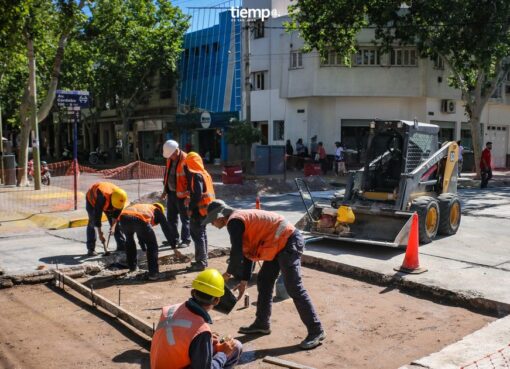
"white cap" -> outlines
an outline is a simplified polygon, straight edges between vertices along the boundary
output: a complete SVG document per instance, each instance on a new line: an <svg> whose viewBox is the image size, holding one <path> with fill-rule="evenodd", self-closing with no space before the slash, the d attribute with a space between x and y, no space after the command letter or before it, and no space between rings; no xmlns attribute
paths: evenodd
<svg viewBox="0 0 510 369"><path fill-rule="evenodd" d="M177 142L173 140L168 140L164 143L163 148L163 157L167 159L172 155L179 146Z"/></svg>

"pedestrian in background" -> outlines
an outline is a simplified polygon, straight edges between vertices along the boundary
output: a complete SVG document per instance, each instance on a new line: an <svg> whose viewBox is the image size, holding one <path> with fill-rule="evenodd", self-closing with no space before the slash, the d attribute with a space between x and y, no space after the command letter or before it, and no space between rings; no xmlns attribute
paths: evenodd
<svg viewBox="0 0 510 369"><path fill-rule="evenodd" d="M338 142L335 142L336 149L335 154L335 172L338 177L339 174L344 175L346 174L345 155L343 144L341 142L337 141Z"/></svg>
<svg viewBox="0 0 510 369"><path fill-rule="evenodd" d="M184 303L163 307L159 322L152 339L150 351L150 369L175 369L179 368L202 369L231 369L237 364L242 352L242 345L239 341L228 336L223 338L213 333L210 327L212 320L209 312L220 302L220 298L224 295L224 281L222 275L215 269L208 269L198 274L192 283L191 298Z"/></svg>
<svg viewBox="0 0 510 369"><path fill-rule="evenodd" d="M129 269L132 271L137 271L137 252L134 237L135 233L139 242L143 246L142 250L147 252L148 272L148 280L159 280L158 243L153 227L159 224L167 240L170 241L172 235L165 216L163 205L159 203L149 204L138 203L128 206L122 212L119 219L121 226L126 238L126 256Z"/></svg>
<svg viewBox="0 0 510 369"><path fill-rule="evenodd" d="M296 154L297 156L296 167L298 170L302 170L304 166L304 160L306 156L306 149L303 143L302 138L299 138L296 143Z"/></svg>
<svg viewBox="0 0 510 369"><path fill-rule="evenodd" d="M195 152L191 152L187 154L185 162L188 169L188 176L187 180L190 196L187 202L188 214L190 218L190 229L195 248L195 261L188 269L188 271L202 271L208 266L208 246L207 241L206 226L202 223L207 214L207 206L215 199L215 195L212 178L209 173L205 170L202 158Z"/></svg>
<svg viewBox="0 0 510 369"><path fill-rule="evenodd" d="M256 318L252 325L239 328L239 333L246 334L271 334L270 323L272 304L272 295L277 277L281 271L286 290L292 299L302 321L306 326L308 333L305 339L300 343L300 347L307 350L317 347L325 339L326 335L309 295L303 285L301 274L301 256L304 250L304 240L302 234L289 222L282 216L276 213L257 209L241 210L230 207L221 200L215 200L208 205L208 213L204 223L211 223L219 229L226 227L230 236L231 248L230 257L227 272L222 275L227 280L237 273L241 274L241 282L233 289L239 291L238 300L242 297L251 278L253 263L259 261L263 262L257 278L257 288L258 292Z"/></svg>
<svg viewBox="0 0 510 369"><path fill-rule="evenodd" d="M286 144L286 163L287 169L291 169L293 168L294 158L294 149L291 143L290 139L287 139Z"/></svg>
<svg viewBox="0 0 510 369"><path fill-rule="evenodd" d="M323 175L326 175L327 173L328 168L327 163L327 155L325 149L323 145L323 142L319 142L317 148L317 153L319 160L320 165L321 163L321 168Z"/></svg>
<svg viewBox="0 0 510 369"><path fill-rule="evenodd" d="M481 188L486 188L490 179L492 178L491 158L492 142L487 142L485 148L482 152L480 163L481 177Z"/></svg>
<svg viewBox="0 0 510 369"><path fill-rule="evenodd" d="M463 154L464 148L461 144L461 140L457 141L457 142L459 149L458 167L458 175L460 178L461 174L463 165Z"/></svg>
<svg viewBox="0 0 510 369"><path fill-rule="evenodd" d="M316 156L318 152L317 135L313 135L315 136L311 137L310 149L311 157L313 160L318 162L318 156L316 159Z"/></svg>
<svg viewBox="0 0 510 369"><path fill-rule="evenodd" d="M86 234L87 238L86 243L88 252L87 256L95 256L96 231L99 239L105 245L106 239L101 229L102 214L105 214L110 225L114 230L114 236L117 246L117 251L125 251L125 238L119 225L115 224L122 210L125 206L128 200L126 192L117 186L109 182L99 182L92 185L87 192L86 197L86 210L88 214L88 222L86 230Z"/></svg>
<svg viewBox="0 0 510 369"><path fill-rule="evenodd" d="M172 249L188 247L191 243L190 228L190 222L185 204L185 200L189 198L187 178L188 172L185 163L186 153L179 149L178 143L173 140L167 140L163 146L163 157L167 159L164 177L164 187L161 200L167 200L167 218L173 238L169 240ZM180 218L181 222L180 244L179 242L178 219Z"/></svg>

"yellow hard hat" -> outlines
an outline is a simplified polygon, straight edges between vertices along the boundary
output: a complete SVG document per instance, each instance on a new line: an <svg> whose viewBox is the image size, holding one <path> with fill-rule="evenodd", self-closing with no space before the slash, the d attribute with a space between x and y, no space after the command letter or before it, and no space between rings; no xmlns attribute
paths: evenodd
<svg viewBox="0 0 510 369"><path fill-rule="evenodd" d="M163 205L161 203L157 202L155 203L152 204L152 205L160 209L163 214L165 213L165 209Z"/></svg>
<svg viewBox="0 0 510 369"><path fill-rule="evenodd" d="M192 288L196 290L211 296L216 297L220 297L224 295L224 281L223 277L219 271L211 268L212 269L207 269L199 273L195 279L192 283Z"/></svg>
<svg viewBox="0 0 510 369"><path fill-rule="evenodd" d="M126 192L122 189L121 188L117 188L112 192L111 199L111 203L114 208L119 209L123 209L125 206L128 200Z"/></svg>

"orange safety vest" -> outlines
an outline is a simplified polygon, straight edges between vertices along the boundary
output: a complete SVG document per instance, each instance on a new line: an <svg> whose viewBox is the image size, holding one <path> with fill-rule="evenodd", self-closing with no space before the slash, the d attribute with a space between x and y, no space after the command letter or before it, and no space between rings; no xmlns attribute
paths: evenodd
<svg viewBox="0 0 510 369"><path fill-rule="evenodd" d="M164 307L156 330L152 338L150 353L151 369L183 369L191 366L191 360L189 356L189 348L191 343L195 337L204 332L212 332L209 326L202 317L190 311L183 303Z"/></svg>
<svg viewBox="0 0 510 369"><path fill-rule="evenodd" d="M271 261L286 245L288 239L295 230L295 227L282 216L276 213L262 210L252 209L250 210L235 210L229 218L229 222L234 219L241 220L244 224L245 228L243 236L243 255L253 261Z"/></svg>
<svg viewBox="0 0 510 369"><path fill-rule="evenodd" d="M178 198L185 198L189 197L189 193L187 189L188 187L186 175L185 170L184 172L185 161L187 154L181 150L177 159L178 161L176 169L176 194ZM167 159L166 166L164 181L164 187L166 191L168 182L168 178L170 170L172 163L172 159Z"/></svg>
<svg viewBox="0 0 510 369"><path fill-rule="evenodd" d="M134 204L129 206L123 210L120 216L127 215L136 217L140 219L146 223L151 224L153 227L155 224L154 217L154 213L156 209L156 206L149 204Z"/></svg>
<svg viewBox="0 0 510 369"><path fill-rule="evenodd" d="M87 201L94 207L95 207L98 194L98 191L101 192L105 199L105 203L103 207L103 211L111 210L110 208L111 200L111 196L114 190L118 189L118 186L108 182L99 182L92 185L88 191L86 195Z"/></svg>
<svg viewBox="0 0 510 369"><path fill-rule="evenodd" d="M202 159L198 156L194 156L187 159L187 164L188 170L192 173L197 174L201 174L204 180L204 188L202 193L201 198L198 204L199 213L202 217L207 215L207 208L209 204L215 199L215 194L212 179L209 173L204 168ZM194 188L194 176L192 176L190 187L190 193Z"/></svg>

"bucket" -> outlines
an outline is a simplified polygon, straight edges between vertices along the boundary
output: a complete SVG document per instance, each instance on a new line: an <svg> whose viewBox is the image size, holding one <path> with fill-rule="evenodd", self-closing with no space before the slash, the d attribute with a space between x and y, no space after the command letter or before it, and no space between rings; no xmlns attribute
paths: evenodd
<svg viewBox="0 0 510 369"><path fill-rule="evenodd" d="M284 284L283 277L281 273L276 282L275 289L275 296L277 300L282 301L287 299L290 298Z"/></svg>
<svg viewBox="0 0 510 369"><path fill-rule="evenodd" d="M214 307L214 311L215 310L224 314L228 314L232 311L235 306L237 302L237 298L236 297L229 288L225 285L224 288L225 293L224 294L221 298L219 304Z"/></svg>
<svg viewBox="0 0 510 369"><path fill-rule="evenodd" d="M238 165L234 166L225 166L222 173L222 180L223 184L243 184L243 176L242 167Z"/></svg>

